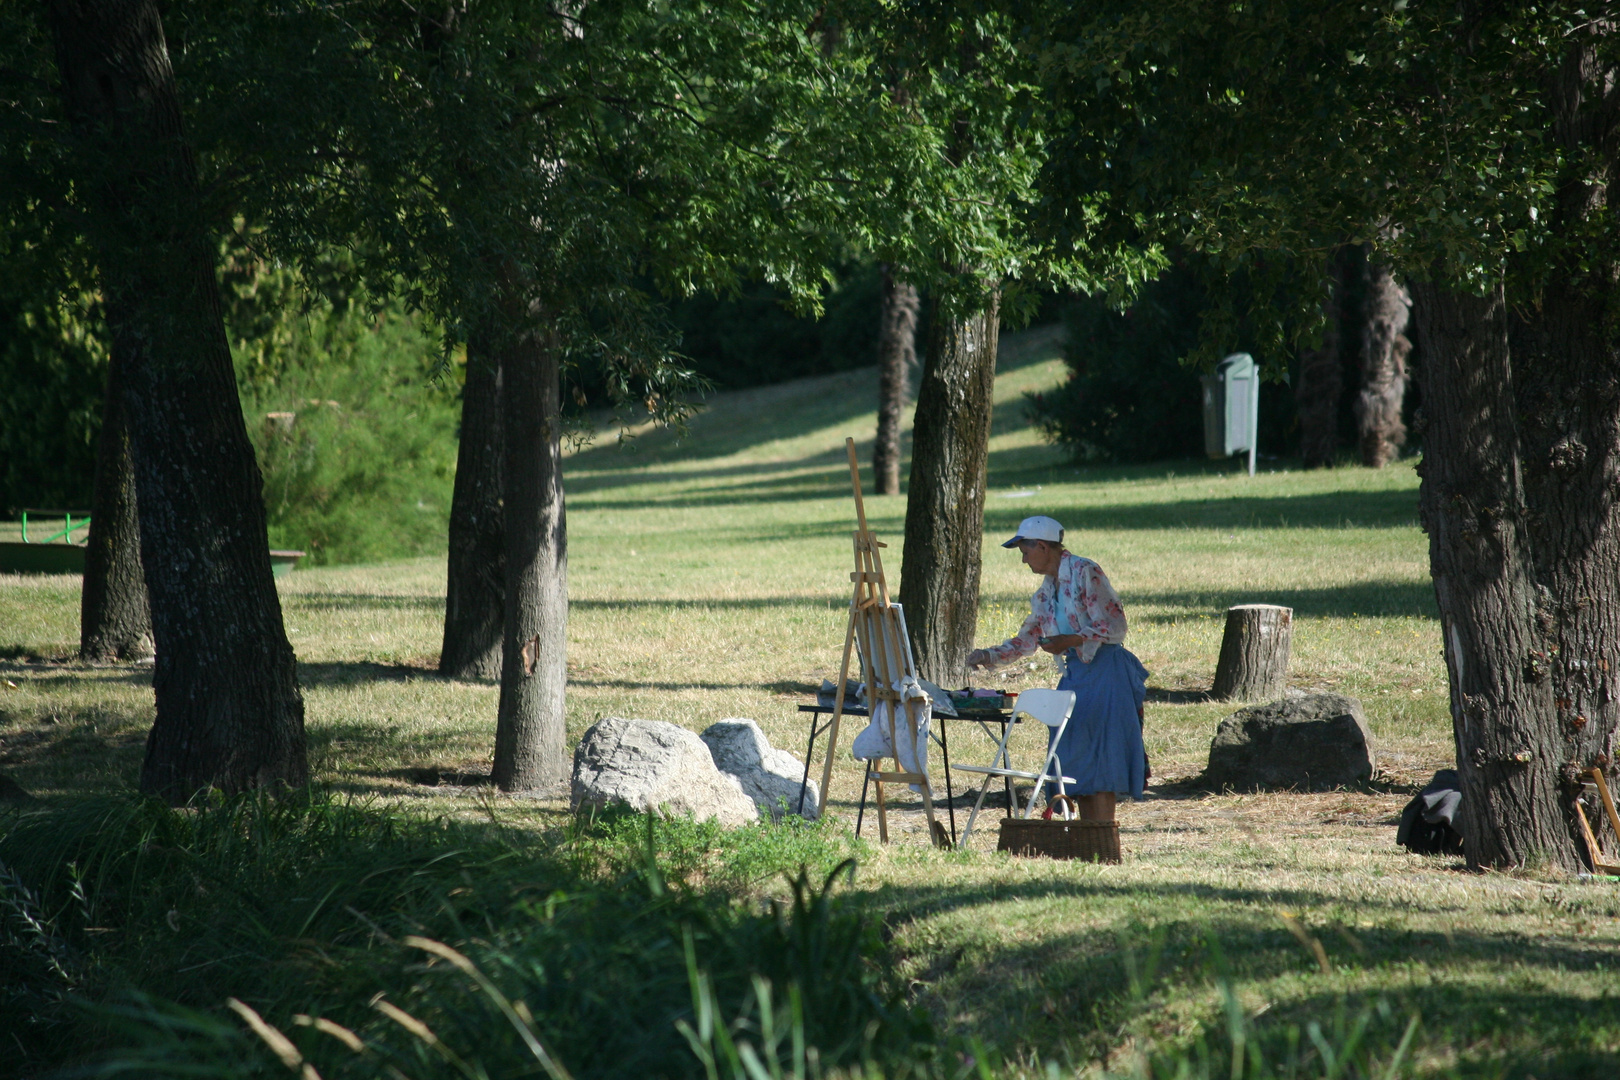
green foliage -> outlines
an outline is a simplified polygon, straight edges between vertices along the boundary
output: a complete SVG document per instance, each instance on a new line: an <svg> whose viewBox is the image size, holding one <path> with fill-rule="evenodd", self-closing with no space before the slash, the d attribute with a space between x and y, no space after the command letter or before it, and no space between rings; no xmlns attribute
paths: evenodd
<svg viewBox="0 0 1620 1080"><path fill-rule="evenodd" d="M355 290L352 258L329 252L305 275L255 259L242 233L233 233L223 255L220 278L242 406L263 477L271 547L305 550L314 564L350 562L430 552L442 546L454 469L458 367L443 375L439 333L425 318L407 313L398 299L377 303ZM0 512L31 506L86 508L90 507L107 364L106 331L95 292L59 294L60 280L0 272ZM283 424L267 419L269 413L293 413Z"/></svg>
<svg viewBox="0 0 1620 1080"><path fill-rule="evenodd" d="M342 286L341 262L311 285L288 269L265 266L240 253L226 259L222 275L242 406L261 471L271 547L304 550L315 564L363 561L423 553L442 547L453 481L459 406L454 386L459 368L440 376L442 354L433 328L421 317L406 313L397 299L375 306Z"/></svg>
<svg viewBox="0 0 1620 1080"><path fill-rule="evenodd" d="M90 507L107 362L96 297L84 293L62 296L21 282L18 275L0 273L0 513L13 514L25 507L84 509Z"/></svg>
<svg viewBox="0 0 1620 1080"><path fill-rule="evenodd" d="M738 388L875 365L881 301L881 274L874 263L849 267L829 291L820 318L796 312L786 291L763 281L748 285L735 297L697 296L672 305L673 319L681 334L681 350L697 373L722 388Z"/></svg>
<svg viewBox="0 0 1620 1080"><path fill-rule="evenodd" d="M1138 462L1200 457L1204 454L1201 384L1196 359L1205 317L1215 301L1196 268L1184 259L1142 290L1132 305L1121 312L1099 298L1078 298L1063 312L1067 332L1064 356L1072 374L1059 389L1028 397L1031 418L1049 440L1067 447L1079 462ZM1291 390L1286 384L1264 383L1261 390L1259 445L1263 453L1287 454L1295 416ZM1255 351L1240 326L1236 335L1226 338L1220 352Z"/></svg>
<svg viewBox="0 0 1620 1080"><path fill-rule="evenodd" d="M1052 107L1067 119L1048 148L1046 229L1055 230L1081 209L1094 214L1102 236L1133 236L1204 252L1227 272L1254 271L1257 255L1285 253L1308 267L1342 242L1369 242L1402 271L1477 291L1505 275L1511 295L1532 301L1553 267L1588 268L1620 261L1620 236L1601 200L1571 200L1611 167L1581 133L1600 131L1606 106L1593 91L1614 70L1620 39L1580 1L1532 5L1314 4L1280 0L1240 5L1181 0L1147 6L1122 2L1092 5L1082 16L1065 4L1032 15L1028 40ZM1558 81L1578 69L1595 81L1575 95ZM1298 295L1301 332L1320 288ZM1260 319L1270 298L1258 294L1252 313ZM1274 309L1276 335L1288 312Z"/></svg>
<svg viewBox="0 0 1620 1080"><path fill-rule="evenodd" d="M1182 362L1195 345L1202 295L1177 274L1150 284L1126 311L1118 312L1099 299L1078 299L1065 313L1067 336L1064 354L1072 375L1058 390L1029 397L1031 417L1049 439L1069 448L1077 461L1135 462L1198 456L1202 450L1202 425L1198 373Z"/></svg>
<svg viewBox="0 0 1620 1080"><path fill-rule="evenodd" d="M381 1075L391 1063L410 1075L433 1074L460 1059L498 1075L534 1065L533 1046L540 1044L575 1077L702 1076L702 1068L676 1023L713 1035L717 1015L731 1037L763 1048L755 1033L791 1000L800 1048L815 1047L821 1064L926 1061L935 1039L927 1023L906 1009L883 973L884 944L872 924L833 895L833 886L850 868L847 840L823 826L760 824L740 831L620 814L543 836L485 825L426 820L302 792L275 798L261 794L179 810L129 798L85 802L20 817L0 842L0 1016L32 1056L21 1069L90 1053L109 1071L168 1076L180 1061L193 1075L245 1076L276 1069L274 1054L221 1008L227 996L239 998L291 1036L325 1077ZM734 902L697 867L749 866L756 886L795 866L785 898L762 905ZM324 1016L359 1034L369 1049L360 1055L294 1016ZM432 1041L373 1005L377 994L436 1033ZM101 1005L88 1011L65 1004L69 992ZM794 1047L779 1044L773 1053L788 1061Z"/></svg>

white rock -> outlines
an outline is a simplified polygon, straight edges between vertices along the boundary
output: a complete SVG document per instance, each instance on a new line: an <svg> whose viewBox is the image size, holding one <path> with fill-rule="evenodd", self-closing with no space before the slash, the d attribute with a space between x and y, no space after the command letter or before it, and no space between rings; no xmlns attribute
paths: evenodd
<svg viewBox="0 0 1620 1080"><path fill-rule="evenodd" d="M769 814L773 820L780 820L785 800L787 813L799 814L801 783L805 777L804 763L790 752L772 747L760 727L751 718L725 719L707 728L700 737L712 753L714 763L721 771L736 778L762 814ZM819 789L813 780L804 786L802 816L810 821L819 818Z"/></svg>
<svg viewBox="0 0 1620 1080"><path fill-rule="evenodd" d="M758 810L737 779L717 769L707 744L694 733L671 723L606 717L588 729L575 752L571 799L573 808L622 804L642 812L656 812L671 816L688 815L700 821L715 817L722 825L735 826L758 820Z"/></svg>

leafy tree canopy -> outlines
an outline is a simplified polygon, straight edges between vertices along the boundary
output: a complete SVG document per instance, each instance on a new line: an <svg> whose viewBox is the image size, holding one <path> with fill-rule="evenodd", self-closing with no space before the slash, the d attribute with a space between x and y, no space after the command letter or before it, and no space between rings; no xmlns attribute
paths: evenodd
<svg viewBox="0 0 1620 1080"><path fill-rule="evenodd" d="M1183 245L1211 256L1221 268L1317 278L1300 310L1314 310L1325 253L1340 243L1368 241L1399 268L1479 290L1501 277L1519 302L1533 302L1553 267L1612 267L1620 256L1620 231L1590 196L1613 167L1613 149L1580 137L1616 107L1613 100L1573 100L1556 77L1572 66L1613 67L1620 44L1597 8L1587 2L1523 5L1383 3L1311 4L1282 0L1237 4L1176 0L1165 4L1042 5L1024 44L1040 68L1040 82L1059 114L1043 184L1053 194L1044 228L1058 236L1076 214L1091 215L1104 236ZM1276 313L1270 337L1280 345L1287 313Z"/></svg>

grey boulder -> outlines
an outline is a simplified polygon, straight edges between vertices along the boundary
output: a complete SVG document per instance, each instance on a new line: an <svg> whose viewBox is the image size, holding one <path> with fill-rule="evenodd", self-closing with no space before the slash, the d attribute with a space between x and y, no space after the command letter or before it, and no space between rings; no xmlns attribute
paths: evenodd
<svg viewBox="0 0 1620 1080"><path fill-rule="evenodd" d="M755 804L736 778L717 769L708 745L697 734L667 722L605 717L587 730L575 752L570 803L576 812L584 807L622 804L635 810L705 820L712 818L729 827L758 820Z"/></svg>
<svg viewBox="0 0 1620 1080"><path fill-rule="evenodd" d="M1371 737L1360 701L1340 694L1291 692L1281 699L1244 708L1221 721L1213 741L1203 782L1213 788L1322 790L1366 781L1373 776L1375 761Z"/></svg>
<svg viewBox="0 0 1620 1080"><path fill-rule="evenodd" d="M798 814L810 821L819 817L819 790L813 781L804 785L802 812L800 808L801 783L805 778L804 763L787 751L772 747L760 727L752 719L726 719L711 725L700 737L708 746L716 766L723 772L736 778L762 814L768 814L777 821L783 813Z"/></svg>

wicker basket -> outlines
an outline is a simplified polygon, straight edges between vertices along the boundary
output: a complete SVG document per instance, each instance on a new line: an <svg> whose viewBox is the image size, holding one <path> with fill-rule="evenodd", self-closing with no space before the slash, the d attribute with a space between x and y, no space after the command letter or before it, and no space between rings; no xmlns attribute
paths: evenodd
<svg viewBox="0 0 1620 1080"><path fill-rule="evenodd" d="M1120 863L1121 857L1118 822L1100 822L1079 820L1027 819L1010 817L1002 819L997 849L1025 857L1042 856L1058 859L1077 859L1097 862Z"/></svg>

